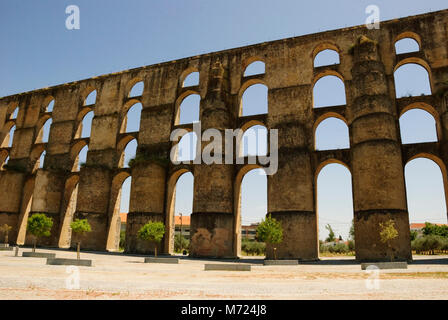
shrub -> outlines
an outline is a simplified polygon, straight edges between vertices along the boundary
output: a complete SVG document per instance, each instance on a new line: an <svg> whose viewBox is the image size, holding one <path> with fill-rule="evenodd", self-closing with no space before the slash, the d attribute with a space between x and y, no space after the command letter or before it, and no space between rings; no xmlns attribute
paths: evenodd
<svg viewBox="0 0 448 320"><path fill-rule="evenodd" d="M84 235L89 232L91 232L91 227L87 219L75 219L70 225L71 228L73 232L79 235L79 237L77 245L77 258L79 261L80 257L80 252L81 240Z"/></svg>
<svg viewBox="0 0 448 320"><path fill-rule="evenodd" d="M155 242L155 255L157 258L157 243L159 243L162 239L164 235L165 231L165 227L163 223L161 222L154 222L150 221L144 225L138 232L138 236L140 239L152 242Z"/></svg>
<svg viewBox="0 0 448 320"><path fill-rule="evenodd" d="M121 230L120 233L120 237L119 246L120 250L124 250L125 246L125 242L126 234L125 230Z"/></svg>
<svg viewBox="0 0 448 320"><path fill-rule="evenodd" d="M440 226L426 222L425 225L425 226L422 230L424 235L435 235L439 236L446 237L448 238L448 226L444 225Z"/></svg>
<svg viewBox="0 0 448 320"><path fill-rule="evenodd" d="M266 244L262 242L248 240L244 239L241 244L241 248L242 252L248 255L260 256L265 255L266 248Z"/></svg>
<svg viewBox="0 0 448 320"><path fill-rule="evenodd" d="M189 250L190 242L190 241L183 236L179 234L178 234L175 236L174 247L175 252L180 253L182 253L183 250Z"/></svg>
<svg viewBox="0 0 448 320"><path fill-rule="evenodd" d="M37 213L32 215L32 216L28 218L27 230L33 235L33 252L35 252L36 246L37 238L44 237L50 237L50 231L53 225L53 219L49 217L42 213Z"/></svg>
<svg viewBox="0 0 448 320"><path fill-rule="evenodd" d="M419 253L424 253L426 252L434 255L436 251L444 251L448 250L448 239L440 236L434 235L423 236L418 238L411 242L411 249Z"/></svg>
<svg viewBox="0 0 448 320"><path fill-rule="evenodd" d="M281 223L269 215L269 216L260 223L257 228L257 240L269 244L273 245L281 243L283 240L283 229ZM274 259L277 259L276 254L276 247L273 247Z"/></svg>

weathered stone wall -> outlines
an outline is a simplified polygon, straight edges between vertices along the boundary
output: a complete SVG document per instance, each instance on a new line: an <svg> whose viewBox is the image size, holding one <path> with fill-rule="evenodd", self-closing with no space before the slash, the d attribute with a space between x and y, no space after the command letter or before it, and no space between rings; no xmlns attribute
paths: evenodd
<svg viewBox="0 0 448 320"><path fill-rule="evenodd" d="M279 131L279 165L277 174L268 177L268 212L281 221L285 230L285 241L278 251L279 258L318 259L318 238L316 182L318 174L323 165L333 162L342 163L352 172L357 256L361 260L386 258L386 248L378 241L379 223L391 217L397 225L399 236L393 245L395 258L410 259L409 223L403 168L408 161L418 156L430 157L440 165L446 182L448 116L446 111L448 86L448 10L384 22L379 30L369 30L364 26L342 29L243 47L144 67L6 97L0 99L0 164L9 156L8 166L0 172L0 224L7 223L14 227L9 240L14 243L30 242L25 238L27 217L35 212L42 212L54 218L55 224L52 237L41 242L46 245L66 247L70 244L69 222L74 217L88 217L93 229L83 240L83 247L98 250L115 250L118 244L117 201L120 186L126 177L132 176L131 197L126 236L126 252L153 252L153 245L137 240L137 231L148 220L164 221L170 231L174 177L178 178L180 172L191 171L195 177L193 214L191 220L192 256L226 257L238 255L240 210L238 188L249 166L192 164L176 166L167 162L173 142L168 139L175 128L192 129L192 125L177 125L179 103L191 92L201 95L200 116L202 131L212 127L220 130L242 128L253 122ZM440 141L433 143L402 145L398 127L398 120L403 111L415 106L431 111L437 123ZM418 63L428 69L433 95L395 99L394 71L404 63ZM314 137L317 124L331 115L346 120L350 130L350 149L315 152ZM336 75L344 81L347 105L313 109L313 86L324 75ZM258 82L268 87L268 115L241 116L241 98L245 89ZM160 161L141 162L130 168L121 168L123 147L135 137L138 141L138 153L145 153ZM137 101L143 105L139 133L122 133L127 110ZM340 54L340 64L314 68L313 63L316 54L325 49L334 49ZM394 43L403 37L412 37L419 42L421 51L396 55ZM80 138L80 126L83 116L93 109L94 115L90 138ZM244 70L252 61L264 61L266 68L265 74L244 77ZM73 170L78 152L85 144L89 147L86 164L79 171ZM191 70L200 72L199 86L184 88L182 82ZM49 140L45 143L40 141L42 125L49 118L53 120ZM144 82L144 90L142 96L129 98L129 91L139 80ZM172 235L168 232L158 250L170 252ZM95 105L85 106L83 101L92 90L98 91ZM16 126L13 145L10 149L4 142L12 125ZM43 149L46 153L44 168L36 169L36 162ZM56 102L51 114L44 109L52 98ZM10 117L17 106L20 110L16 119Z"/></svg>

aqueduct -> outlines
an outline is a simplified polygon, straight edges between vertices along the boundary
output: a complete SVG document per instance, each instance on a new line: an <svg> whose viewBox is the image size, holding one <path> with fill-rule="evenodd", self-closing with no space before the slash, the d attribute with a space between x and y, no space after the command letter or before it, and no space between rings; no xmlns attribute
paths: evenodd
<svg viewBox="0 0 448 320"><path fill-rule="evenodd" d="M176 128L192 129L192 121L181 121L179 111L182 101L192 95L200 96L200 120L203 131L208 128L225 129L247 128L253 124L279 130L279 164L277 173L268 177L268 212L283 224L285 238L278 250L278 257L308 260L318 259L316 178L321 168L328 163L342 163L352 174L356 256L358 260L385 259L387 249L378 236L380 222L393 218L400 235L393 244L395 259L411 259L409 222L404 175L404 164L417 157L431 158L440 166L446 186L446 166L448 162L448 10L383 22L379 31L361 26L280 40L162 63L0 98L0 225L6 223L13 226L9 241L18 244L30 243L26 233L27 216L40 211L54 218L52 237L42 240L42 245L67 248L71 245L70 222L74 217L87 217L93 230L84 241L84 247L93 250L117 250L120 223L118 201L123 181L132 175L132 181L126 237L126 253L146 253L152 249L136 237L137 230L149 220L163 221L168 231L160 249L167 253L172 252L173 202L176 181L182 173L191 172L194 176L194 201L191 219L191 255L199 257L234 257L238 255L239 227L239 187L244 174L259 165L173 164L168 160L171 147L170 134ZM403 144L399 133L399 116L414 107L431 112L437 125L438 142ZM394 71L408 63L421 65L429 75L431 94L396 98ZM318 123L330 117L341 119L349 128L350 148L320 151L315 149L314 135ZM335 76L342 81L345 92L345 105L314 108L313 89L317 81L327 76ZM268 111L247 116L242 113L241 100L246 89L257 84L266 85L268 92ZM139 130L126 130L127 112L137 103L142 105ZM339 58L337 64L315 67L314 58L323 50L333 50ZM137 160L131 167L123 166L123 150L133 140L138 141ZM418 51L397 54L394 43L409 38L418 43ZM246 67L258 60L265 64L265 73L245 76ZM193 72L199 73L199 83L185 86L183 81ZM87 116L92 120L92 132L84 132L83 123ZM136 83L143 83L143 91L135 95L129 94ZM80 166L80 151L88 146L86 162ZM48 138L42 133L44 125L51 128ZM96 94L96 100L85 102L90 93Z"/></svg>

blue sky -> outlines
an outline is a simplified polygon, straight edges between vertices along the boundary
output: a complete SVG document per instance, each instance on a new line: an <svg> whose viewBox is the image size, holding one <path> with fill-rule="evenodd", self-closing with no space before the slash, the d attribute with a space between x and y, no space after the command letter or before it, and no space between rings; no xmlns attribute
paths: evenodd
<svg viewBox="0 0 448 320"><path fill-rule="evenodd" d="M245 0L214 1L208 0L163 0L158 1L138 0L96 0L92 1L36 0L9 1L3 0L0 4L0 36L4 47L0 51L0 96L4 96L123 70L210 52L294 36L363 24L366 19L365 8L372 3L378 5L381 11L381 20L386 20L448 8L446 0L410 1L371 0L309 1L285 0L281 1ZM319 217L321 226L330 221L339 235L346 236L352 216L351 202L347 200L350 179L344 178L347 172L333 167L326 168L318 178L319 196L324 204L319 203ZM407 172L411 172L407 182L416 181L408 188L425 188L424 198L418 191L421 206L410 203L411 221L425 221L427 216L446 221L446 209L441 202L440 182L437 178L437 170L417 161ZM252 174L243 181L243 193L247 195L247 200L243 200L243 222L252 222L264 216L266 208L264 177L258 174ZM65 25L66 16L65 8L74 4L80 7L81 30L66 30ZM419 115L413 117L408 125L411 135L420 136ZM184 200L180 199L177 209L187 214L190 195L186 190ZM182 184L192 184L192 177L181 179ZM321 238L327 233L322 227ZM322 138L322 143L327 144L331 142ZM326 96L322 96L322 103L326 103ZM427 178L433 183L424 184ZM344 194L339 195L340 190L345 190Z"/></svg>

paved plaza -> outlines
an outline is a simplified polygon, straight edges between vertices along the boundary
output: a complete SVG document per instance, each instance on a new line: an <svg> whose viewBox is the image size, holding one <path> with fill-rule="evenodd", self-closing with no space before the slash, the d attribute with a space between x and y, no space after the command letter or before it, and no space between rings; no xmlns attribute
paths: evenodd
<svg viewBox="0 0 448 320"><path fill-rule="evenodd" d="M252 271L204 271L204 264L209 263L236 263L231 261L196 259L181 257L179 264L161 264L143 263L145 257L119 254L91 253L82 253L80 258L93 260L94 267L79 267L79 289L66 287L75 284L71 280L77 271L72 267L46 265L46 260L42 258L33 258L15 257L13 251L1 251L0 256L0 299L241 299L444 299L448 298L448 256L416 256L413 263L409 265L407 270L381 270L377 278L375 274L363 271L353 258L325 258L319 262L289 266L263 266L261 258L253 258L241 259L238 263L252 264ZM51 252L62 258L76 258L76 253L72 251L38 249L39 252ZM19 254L32 249L21 248Z"/></svg>

